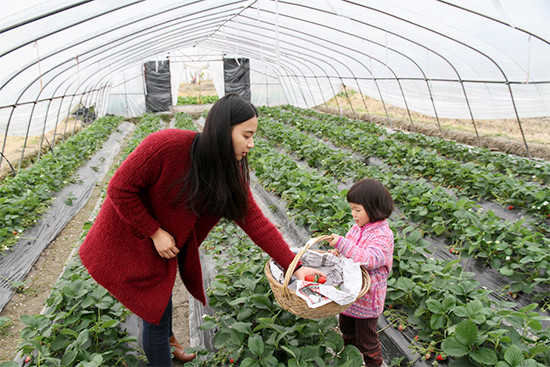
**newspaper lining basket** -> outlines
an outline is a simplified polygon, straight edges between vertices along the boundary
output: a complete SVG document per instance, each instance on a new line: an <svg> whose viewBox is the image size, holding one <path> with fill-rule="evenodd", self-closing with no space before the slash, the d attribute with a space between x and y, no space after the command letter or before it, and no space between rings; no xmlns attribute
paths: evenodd
<svg viewBox="0 0 550 367"><path fill-rule="evenodd" d="M272 275L269 266L271 260L266 262L264 270L275 298L281 307L297 316L308 319L318 319L333 316L339 314L353 304L353 302L346 305L340 305L334 301L316 308L311 308L307 305L306 301L301 298L292 290L288 288L288 284L297 265L304 253L314 244L321 242L330 238L330 236L321 236L309 242L298 252L286 271L283 284L279 283ZM370 287L371 281L368 272L361 266L363 281L362 286L357 299L365 295ZM314 250L310 250L323 253L327 251Z"/></svg>

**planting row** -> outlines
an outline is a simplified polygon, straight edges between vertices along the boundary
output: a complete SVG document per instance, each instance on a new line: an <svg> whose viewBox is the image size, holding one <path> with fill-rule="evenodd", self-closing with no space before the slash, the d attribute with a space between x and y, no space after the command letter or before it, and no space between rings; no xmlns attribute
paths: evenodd
<svg viewBox="0 0 550 367"><path fill-rule="evenodd" d="M394 218L392 228L404 228L396 236L396 247L393 273L388 285L388 303L394 306L385 313L389 319L394 319L403 325L412 325L418 334L411 346L416 348L420 354L431 350L433 354L453 357L456 366L493 366L499 363L505 363L509 355L519 351L519 356L536 366L543 366L550 356L548 330L543 330L541 323L545 318L533 311L538 305L534 304L515 312L515 304L510 302L494 301L488 297L490 291L481 288L479 283L472 278L473 273L465 273L457 260L440 260L429 257L429 242L422 238L422 233ZM345 233L351 221L348 206L344 198L345 192L339 194L336 183L321 174L317 175L301 167L287 155L282 155L263 141L257 139L251 158L251 164L258 178L266 188L279 195L287 203L289 214L297 223L308 225L311 231Z"/></svg>
<svg viewBox="0 0 550 367"><path fill-rule="evenodd" d="M74 366L78 365L91 367L123 365L138 366L139 361L135 354L135 338L117 327L130 313L103 288L92 279L80 262L76 255L70 262L61 277L55 285L50 296L46 302L46 311L39 315L25 315L21 317L22 324L28 325L20 332L22 341L18 348L19 352L26 357L29 366L53 365L58 366ZM135 131L121 155L120 162L148 135L162 127L161 116L146 115L141 118ZM13 361L1 363L0 367L18 367L21 365ZM87 230L91 227L91 223L86 223L83 238ZM110 174L111 176L116 168L112 168Z"/></svg>
<svg viewBox="0 0 550 367"><path fill-rule="evenodd" d="M0 187L0 253L6 251L18 241L20 233L34 224L44 210L50 203L52 192L57 192L67 184L72 174L94 153L99 149L112 132L121 122L121 117L106 116L97 120L91 125L79 133L60 144L51 152L42 156L40 160L33 165L20 171L17 176L9 177L3 180Z"/></svg>
<svg viewBox="0 0 550 367"><path fill-rule="evenodd" d="M511 223L497 217L490 211L482 211L478 205L465 197L457 198L440 187L434 187L423 179L411 181L407 176L380 168L366 165L362 157L356 157L341 150L334 150L318 140L302 133L297 129L269 118L262 117L258 132L269 139L272 144L281 145L289 152L293 152L299 159L304 159L311 166L319 169L341 180L356 180L368 176L382 181L388 188L402 212L423 231L437 236L445 235L453 252L460 252L464 255L484 260L488 264L510 278L509 291L531 293L538 284L550 284L550 255L547 250L550 245L550 240L542 235L522 226L522 221ZM536 295L540 299L550 295L547 291Z"/></svg>
<svg viewBox="0 0 550 367"><path fill-rule="evenodd" d="M366 123L369 127L370 131L378 135L391 137L391 139L402 141L417 146L434 151L445 157L467 162L472 162L486 166L490 171L497 170L510 176L517 176L525 180L539 182L542 184L546 184L550 183L550 164L544 161L532 160L522 157L510 155L500 152L496 152L483 148L469 147L451 140L414 133L410 133L399 131L393 132L371 123ZM324 114L308 109L301 109L297 107L287 105L282 108L299 115L312 117L336 124L342 121L348 121L349 119L339 116L328 114Z"/></svg>
<svg viewBox="0 0 550 367"><path fill-rule="evenodd" d="M179 96L177 100L177 105L181 105L202 104L214 103L220 98L216 95L217 96L211 95L204 95L202 96L186 96L188 97Z"/></svg>
<svg viewBox="0 0 550 367"><path fill-rule="evenodd" d="M337 122L327 118L321 119L302 117L295 112L288 112L275 108L263 108L264 113L309 132L321 135L332 140L334 144L351 149L358 152L366 157L373 156L383 159L386 164L392 166L392 172L419 177L427 177L433 183L457 188L463 194L475 199L481 198L497 202L503 205L522 208L530 214L538 218L536 225L547 227L546 222L550 215L550 187L542 187L536 183L532 183L498 172L492 172L491 167L469 162L465 162L442 157L440 153L394 139L394 134L383 134L376 125L360 121L340 118Z"/></svg>

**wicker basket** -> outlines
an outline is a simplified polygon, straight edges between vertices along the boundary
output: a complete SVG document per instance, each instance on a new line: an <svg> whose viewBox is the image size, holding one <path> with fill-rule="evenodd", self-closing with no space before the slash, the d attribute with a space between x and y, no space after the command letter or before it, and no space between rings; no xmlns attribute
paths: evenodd
<svg viewBox="0 0 550 367"><path fill-rule="evenodd" d="M271 260L267 261L264 270L275 298L281 307L297 316L308 319L317 319L324 318L336 315L348 308L353 302L346 305L340 305L334 301L316 308L311 308L307 305L306 301L301 298L292 290L287 287L295 268L303 255L313 244L321 242L330 238L330 236L320 236L313 241L309 241L296 255L286 272L283 284L279 283L272 275L269 266ZM362 267L363 284L357 299L366 294L370 286L371 281L368 272ZM327 251L314 250L310 250L323 253Z"/></svg>

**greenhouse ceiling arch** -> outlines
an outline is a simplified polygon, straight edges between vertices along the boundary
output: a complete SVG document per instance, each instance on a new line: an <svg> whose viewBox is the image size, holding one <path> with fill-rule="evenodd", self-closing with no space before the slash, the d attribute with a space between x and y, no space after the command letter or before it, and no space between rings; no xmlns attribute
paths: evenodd
<svg viewBox="0 0 550 367"><path fill-rule="evenodd" d="M195 1L109 1L30 0L23 2L6 2L0 22L0 132L4 137L44 134L81 105L94 106L99 116L113 112L113 104L127 100L123 115L138 115L144 112L143 64L149 61L170 60L170 67L175 71L190 63L202 64L213 70L217 90L223 93L223 58L250 59L252 103L272 105L287 103L303 107L321 105L341 91L342 84L389 105L412 111L439 118L469 119L474 123L480 119L515 119L521 130L521 118L550 116L550 28L546 23L550 15L550 4L543 0L520 2L513 0L475 1L401 0L355 1L327 0L319 2L267 0L228 1L213 0ZM177 92L178 80L172 82L173 93Z"/></svg>

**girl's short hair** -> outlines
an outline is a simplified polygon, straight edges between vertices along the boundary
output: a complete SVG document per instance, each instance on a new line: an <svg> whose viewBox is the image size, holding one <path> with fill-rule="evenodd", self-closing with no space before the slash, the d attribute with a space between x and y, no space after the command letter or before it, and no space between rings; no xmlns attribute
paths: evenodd
<svg viewBox="0 0 550 367"><path fill-rule="evenodd" d="M369 178L365 178L352 185L347 194L347 200L348 202L362 205L368 215L371 222L377 222L388 218L391 214L394 208L393 200L388 190L383 184L376 180Z"/></svg>

